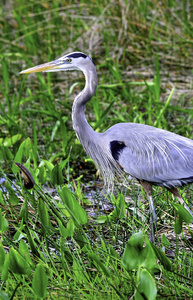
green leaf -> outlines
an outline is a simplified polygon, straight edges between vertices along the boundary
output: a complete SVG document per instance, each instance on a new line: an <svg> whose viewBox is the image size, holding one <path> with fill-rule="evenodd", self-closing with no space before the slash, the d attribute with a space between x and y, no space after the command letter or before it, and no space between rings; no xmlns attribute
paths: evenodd
<svg viewBox="0 0 193 300"><path fill-rule="evenodd" d="M98 222L96 223L103 224L108 220L108 216L104 215L103 216L99 216L96 221Z"/></svg>
<svg viewBox="0 0 193 300"><path fill-rule="evenodd" d="M181 217L182 216L179 216L175 219L174 230L176 234L180 234L182 231L182 225L183 221Z"/></svg>
<svg viewBox="0 0 193 300"><path fill-rule="evenodd" d="M9 269L9 253L5 255L5 259L2 271L1 272L1 279L2 281L6 281L8 277Z"/></svg>
<svg viewBox="0 0 193 300"><path fill-rule="evenodd" d="M5 205L3 194L1 189L0 191L0 203L4 205Z"/></svg>
<svg viewBox="0 0 193 300"><path fill-rule="evenodd" d="M151 243L151 247L152 247L156 255L160 262L166 270L171 271L173 270L173 267L170 261L163 252L163 251L158 248L155 244Z"/></svg>
<svg viewBox="0 0 193 300"><path fill-rule="evenodd" d="M46 205L43 201L42 198L39 198L38 205L38 211L42 226L43 226L42 229L44 233L49 227L51 227L51 224L49 215L48 210Z"/></svg>
<svg viewBox="0 0 193 300"><path fill-rule="evenodd" d="M15 156L14 161L18 163L21 163L23 155L26 155L24 156L29 157L29 154L32 148L32 143L30 139L31 138L27 138L27 139L23 141L20 145L18 150ZM18 172L18 168L14 163L12 166L12 172L14 173Z"/></svg>
<svg viewBox="0 0 193 300"><path fill-rule="evenodd" d="M17 206L15 205L18 205L19 201L19 199L15 193L9 193L9 204Z"/></svg>
<svg viewBox="0 0 193 300"><path fill-rule="evenodd" d="M156 300L157 290L154 279L153 278L149 272L145 269L141 270L143 271L140 271L139 278L139 284L136 291L134 299L137 300L147 299L150 300Z"/></svg>
<svg viewBox="0 0 193 300"><path fill-rule="evenodd" d="M11 248L9 252L9 264L10 268L14 273L19 274L25 274L29 275L31 271L31 269L29 265L26 261L15 249Z"/></svg>
<svg viewBox="0 0 193 300"><path fill-rule="evenodd" d="M153 274L159 269L157 264L156 257L149 241L145 247L142 245L144 244L142 231L138 233L134 234L130 237L130 238L126 246L122 259L123 266L128 270L137 269L135 268L141 267L145 268L150 272Z"/></svg>
<svg viewBox="0 0 193 300"><path fill-rule="evenodd" d="M8 230L9 227L7 219L3 216L1 210L0 211L0 232L4 232Z"/></svg>
<svg viewBox="0 0 193 300"><path fill-rule="evenodd" d="M63 170L68 162L69 162L70 156L67 157L67 158L60 163L60 165L62 168Z"/></svg>
<svg viewBox="0 0 193 300"><path fill-rule="evenodd" d="M20 253L23 257L29 264L32 264L32 262L28 247L25 241L23 240L21 240L19 244L19 249Z"/></svg>
<svg viewBox="0 0 193 300"><path fill-rule="evenodd" d="M67 187L63 187L63 189L58 192L65 207L70 215L76 226L79 226L87 223L87 216L85 210L83 209L75 198L74 196Z"/></svg>
<svg viewBox="0 0 193 300"><path fill-rule="evenodd" d="M10 300L10 299L6 293L2 291L0 291L0 299L3 300Z"/></svg>
<svg viewBox="0 0 193 300"><path fill-rule="evenodd" d="M17 134L11 137L6 137L3 144L4 146L9 147L11 146L20 140L22 136L21 134Z"/></svg>
<svg viewBox="0 0 193 300"><path fill-rule="evenodd" d="M29 157L29 155L32 150L32 142L30 138L28 136L28 139L27 137L23 143L24 143L23 151L23 155L26 155L24 156Z"/></svg>
<svg viewBox="0 0 193 300"><path fill-rule="evenodd" d="M5 260L5 252L2 244L0 242L0 272L2 272L3 267Z"/></svg>
<svg viewBox="0 0 193 300"><path fill-rule="evenodd" d="M161 241L161 242L163 245L164 246L169 246L170 244L170 243L166 236L164 235L166 234L162 234Z"/></svg>
<svg viewBox="0 0 193 300"><path fill-rule="evenodd" d="M151 274L153 274L159 270L157 263L157 259L155 254L152 248L150 243L144 247L142 251L140 256L141 262L140 266L142 266L148 270Z"/></svg>
<svg viewBox="0 0 193 300"><path fill-rule="evenodd" d="M124 217L125 215L125 208L126 206L124 196L121 194L119 194L116 200L115 205L115 209L109 214L108 219L110 220L114 220L118 218L119 218L119 219Z"/></svg>
<svg viewBox="0 0 193 300"><path fill-rule="evenodd" d="M66 227L67 228L65 228L62 223L58 218L58 222L61 236L62 236L66 239L68 237L72 237L74 233L75 226L73 221L71 220L70 219Z"/></svg>
<svg viewBox="0 0 193 300"><path fill-rule="evenodd" d="M193 217L190 213L182 204L176 203L172 205L174 206L174 207L177 212L177 213L180 217L183 220L181 221L185 221L188 224L193 222Z"/></svg>
<svg viewBox="0 0 193 300"><path fill-rule="evenodd" d="M23 154L24 142L26 141L23 141L20 145L18 150L15 156L14 161L20 163L21 163ZM13 163L12 167L12 171L13 173L17 173L18 171L18 167Z"/></svg>
<svg viewBox="0 0 193 300"><path fill-rule="evenodd" d="M38 169L38 175L39 181L42 185L43 184L47 181L47 176L45 166L41 165Z"/></svg>
<svg viewBox="0 0 193 300"><path fill-rule="evenodd" d="M13 159L13 155L9 149L9 148L6 147L2 145L0 145L1 156L6 162L14 160Z"/></svg>
<svg viewBox="0 0 193 300"><path fill-rule="evenodd" d="M45 298L47 295L47 289L48 281L46 273L44 267L40 264L38 264L35 270L35 271L32 282L32 288L36 296L40 297L41 298Z"/></svg>
<svg viewBox="0 0 193 300"><path fill-rule="evenodd" d="M25 199L23 204L22 205L20 212L20 218L23 219L24 222L27 222L28 218L28 212L27 199Z"/></svg>
<svg viewBox="0 0 193 300"><path fill-rule="evenodd" d="M50 161L46 160L42 160L41 164L40 165L40 166L45 165L47 165L45 166L49 169L48 170L50 173L51 175L51 172L54 167L54 166Z"/></svg>
<svg viewBox="0 0 193 300"><path fill-rule="evenodd" d="M18 205L19 201L19 199L16 194L14 189L12 187L9 181L5 181L4 184L5 187L8 191L9 195L8 199L9 203L11 206L14 205Z"/></svg>
<svg viewBox="0 0 193 300"><path fill-rule="evenodd" d="M137 268L141 263L141 254L143 247L143 236L142 232L140 232L132 235L129 240L124 251L122 259L122 263L125 269L127 270L131 270Z"/></svg>
<svg viewBox="0 0 193 300"><path fill-rule="evenodd" d="M64 176L63 178L62 168L60 164L56 164L52 170L51 173L50 178L51 176L51 181L53 185L62 185L64 182Z"/></svg>

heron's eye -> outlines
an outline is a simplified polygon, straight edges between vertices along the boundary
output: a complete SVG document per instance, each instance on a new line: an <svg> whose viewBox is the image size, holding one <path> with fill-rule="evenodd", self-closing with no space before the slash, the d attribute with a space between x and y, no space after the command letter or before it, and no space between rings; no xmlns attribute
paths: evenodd
<svg viewBox="0 0 193 300"><path fill-rule="evenodd" d="M68 58L68 59L65 60L70 63L72 60Z"/></svg>

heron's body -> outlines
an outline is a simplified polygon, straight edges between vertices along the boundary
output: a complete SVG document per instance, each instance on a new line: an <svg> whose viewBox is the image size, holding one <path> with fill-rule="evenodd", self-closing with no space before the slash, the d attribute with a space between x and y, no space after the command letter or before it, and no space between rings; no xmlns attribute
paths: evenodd
<svg viewBox="0 0 193 300"><path fill-rule="evenodd" d="M85 88L77 96L74 101L72 111L73 127L77 135L85 150L99 167L101 171L106 184L112 185L114 174L120 174L124 172L139 180L150 197L150 209L155 221L156 218L151 193L152 184L165 187L173 193L183 203L182 199L176 188L183 185L193 182L193 141L189 139L170 132L143 124L127 123L120 123L113 126L103 133L98 133L94 131L87 121L85 115L85 105L94 96L97 86L97 77L95 65L89 57L83 53L79 52L75 52L64 56L55 61L22 71L22 73L40 72L41 71L51 72L64 70L80 70L84 73L86 81ZM192 213L185 203L185 207Z"/></svg>
<svg viewBox="0 0 193 300"><path fill-rule="evenodd" d="M169 188L183 185L188 183L193 182L193 141L167 131L141 124L126 123L123 123L112 126L106 133L110 137L111 141L114 140L121 142L120 151L118 146L116 151L112 152L112 147L110 147L113 156L116 156L118 162L123 168L125 172L138 179L148 181L155 185L163 186ZM118 131L121 134L117 134Z"/></svg>

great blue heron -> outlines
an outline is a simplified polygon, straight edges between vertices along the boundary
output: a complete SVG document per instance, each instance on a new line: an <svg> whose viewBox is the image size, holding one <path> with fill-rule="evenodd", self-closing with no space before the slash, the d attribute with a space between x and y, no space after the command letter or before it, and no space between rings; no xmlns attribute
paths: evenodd
<svg viewBox="0 0 193 300"><path fill-rule="evenodd" d="M185 207L193 217L193 214L187 205L183 200L177 188L177 187L185 185L193 182L193 141L189 139L167 131L142 124L132 123L120 123L113 126L103 133L95 132L88 123L85 116L85 105L94 96L97 86L97 75L95 66L91 58L82 52L73 52L50 62L30 68L21 72L23 74L37 72L51 72L73 70L79 70L83 72L85 76L86 82L84 89L77 95L73 103L72 112L73 127L79 140L87 153L99 167L103 176L105 183L110 187L113 183L114 174L119 174L127 173L138 180L148 195L150 208L151 234L152 239L153 230L152 228L157 219L152 198L152 185L166 187Z"/></svg>

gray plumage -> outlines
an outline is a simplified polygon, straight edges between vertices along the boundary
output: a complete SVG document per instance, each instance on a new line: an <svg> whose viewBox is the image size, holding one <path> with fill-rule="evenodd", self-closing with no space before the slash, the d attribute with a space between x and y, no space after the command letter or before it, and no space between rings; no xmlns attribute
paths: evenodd
<svg viewBox="0 0 193 300"><path fill-rule="evenodd" d="M87 153L99 167L103 176L105 183L109 189L112 188L115 174L119 175L126 173L135 178L142 184L149 197L151 220L151 225L157 220L152 198L152 185L156 185L165 187L175 195L182 204L184 202L176 188L193 182L193 141L189 139L170 132L142 124L128 123L120 123L113 126L103 133L95 132L88 123L85 116L85 109L86 103L94 96L97 86L97 75L95 66L91 59L85 54L80 52L73 52L51 62L31 68L21 72L22 73L63 71L70 70L79 70L83 72L85 76L86 82L84 89L77 95L73 103L72 113L73 127L79 140ZM186 204L184 204L188 211L193 215L191 211ZM153 235L151 232L151 240Z"/></svg>

